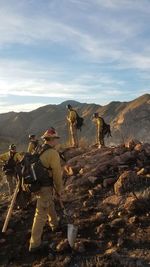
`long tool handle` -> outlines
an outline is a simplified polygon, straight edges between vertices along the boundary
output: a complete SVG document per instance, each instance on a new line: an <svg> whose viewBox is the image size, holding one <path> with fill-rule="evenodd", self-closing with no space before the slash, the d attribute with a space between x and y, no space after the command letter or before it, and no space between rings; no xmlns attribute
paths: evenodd
<svg viewBox="0 0 150 267"><path fill-rule="evenodd" d="M17 195L20 185L20 181L18 181L18 182L15 189L12 200L11 199L11 203L8 211L7 214L4 224L2 230L3 233L6 232L9 221L11 217L12 212L15 204L15 202Z"/></svg>
<svg viewBox="0 0 150 267"><path fill-rule="evenodd" d="M61 199L59 199L60 205L64 212L65 216L67 216L67 213L63 203Z"/></svg>
<svg viewBox="0 0 150 267"><path fill-rule="evenodd" d="M139 199L135 193L136 192L132 191L133 196L137 199L135 200L139 200Z"/></svg>
<svg viewBox="0 0 150 267"><path fill-rule="evenodd" d="M63 210L63 212L65 216L67 223L70 224L70 220L69 220L67 212L61 199L59 199L59 201L60 205Z"/></svg>

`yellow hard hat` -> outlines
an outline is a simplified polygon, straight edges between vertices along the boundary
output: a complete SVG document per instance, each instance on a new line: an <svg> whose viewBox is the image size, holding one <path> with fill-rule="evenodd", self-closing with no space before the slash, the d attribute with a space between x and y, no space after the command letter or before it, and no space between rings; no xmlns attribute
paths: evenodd
<svg viewBox="0 0 150 267"><path fill-rule="evenodd" d="M41 136L42 139L49 138L60 138L57 133L55 129L55 128L52 127L48 129L43 135L44 136Z"/></svg>
<svg viewBox="0 0 150 267"><path fill-rule="evenodd" d="M29 134L28 138L29 136L29 140L30 139L35 137L37 135L33 134Z"/></svg>
<svg viewBox="0 0 150 267"><path fill-rule="evenodd" d="M10 146L9 144L9 150L15 150L16 149L16 145L15 144L11 144Z"/></svg>

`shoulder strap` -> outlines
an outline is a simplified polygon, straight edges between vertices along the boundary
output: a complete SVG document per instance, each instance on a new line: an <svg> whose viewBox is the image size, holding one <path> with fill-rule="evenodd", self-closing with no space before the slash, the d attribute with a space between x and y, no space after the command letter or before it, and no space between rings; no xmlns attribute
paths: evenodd
<svg viewBox="0 0 150 267"><path fill-rule="evenodd" d="M14 159L14 157L17 152L14 153L9 155L9 159Z"/></svg>
<svg viewBox="0 0 150 267"><path fill-rule="evenodd" d="M46 144L42 147L42 151L41 149L40 153L38 153L38 154L39 159L41 155L46 151L50 149L52 149L52 147L50 145ZM47 168L42 164L43 167L48 170L52 170L51 169L50 167L48 168Z"/></svg>
<svg viewBox="0 0 150 267"><path fill-rule="evenodd" d="M50 145L46 144L42 147L42 148L40 152L38 153L39 155L39 157L46 151L49 149L53 149L52 148Z"/></svg>
<svg viewBox="0 0 150 267"><path fill-rule="evenodd" d="M79 118L79 115L77 111L75 110L74 110L76 114L76 118Z"/></svg>

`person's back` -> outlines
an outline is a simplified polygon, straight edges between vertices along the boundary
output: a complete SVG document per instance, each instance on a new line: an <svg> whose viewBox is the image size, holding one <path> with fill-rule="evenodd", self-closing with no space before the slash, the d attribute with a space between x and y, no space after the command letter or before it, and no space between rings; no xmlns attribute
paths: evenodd
<svg viewBox="0 0 150 267"><path fill-rule="evenodd" d="M76 122L77 117L76 112L75 110L71 109L69 111L68 120L71 124L75 124Z"/></svg>
<svg viewBox="0 0 150 267"><path fill-rule="evenodd" d="M104 147L105 146L104 144L104 140L103 131L104 121L102 117L100 117L98 113L94 113L93 116L93 121L96 122L97 130L97 138L98 148Z"/></svg>
<svg viewBox="0 0 150 267"><path fill-rule="evenodd" d="M62 171L60 163L60 158L59 154L55 148L49 148L51 149L47 149L40 157L40 159L44 167L47 167L45 168L49 169L49 173L50 177L53 177L53 181L55 188L57 188L59 192L62 186Z"/></svg>
<svg viewBox="0 0 150 267"><path fill-rule="evenodd" d="M97 117L96 120L97 126L99 131L102 131L103 129L104 122L102 118L103 117Z"/></svg>

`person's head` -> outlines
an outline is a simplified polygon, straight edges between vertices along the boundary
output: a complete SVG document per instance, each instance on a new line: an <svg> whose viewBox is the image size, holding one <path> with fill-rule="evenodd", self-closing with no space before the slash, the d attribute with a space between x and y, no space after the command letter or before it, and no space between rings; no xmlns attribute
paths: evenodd
<svg viewBox="0 0 150 267"><path fill-rule="evenodd" d="M72 110L72 106L69 104L65 107L69 110Z"/></svg>
<svg viewBox="0 0 150 267"><path fill-rule="evenodd" d="M35 134L29 134L29 140L34 140L36 136Z"/></svg>
<svg viewBox="0 0 150 267"><path fill-rule="evenodd" d="M15 144L11 144L10 146L9 144L9 151L14 152L12 153L16 152L16 145Z"/></svg>
<svg viewBox="0 0 150 267"><path fill-rule="evenodd" d="M59 138L60 138L57 133L55 129L55 128L52 127L48 129L41 137L44 141L46 143L51 145L52 146L56 146L58 143Z"/></svg>
<svg viewBox="0 0 150 267"><path fill-rule="evenodd" d="M93 118L98 118L99 116L99 114L98 113L94 113L93 116Z"/></svg>

